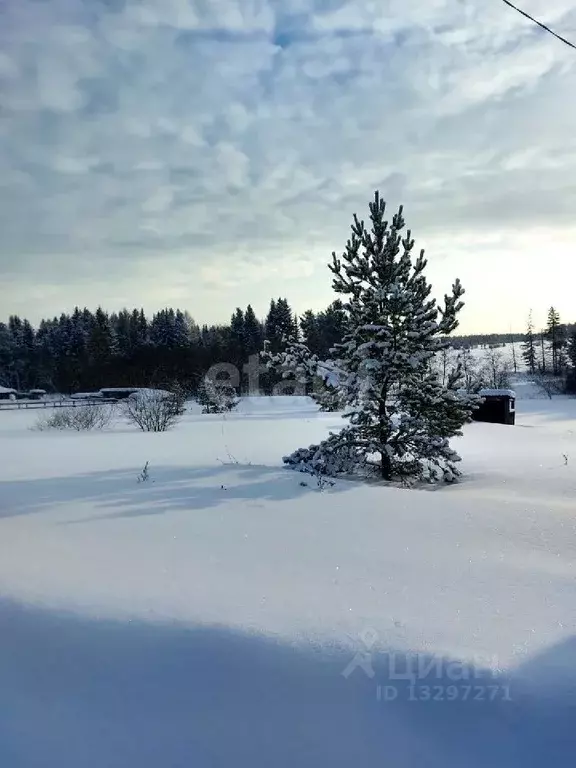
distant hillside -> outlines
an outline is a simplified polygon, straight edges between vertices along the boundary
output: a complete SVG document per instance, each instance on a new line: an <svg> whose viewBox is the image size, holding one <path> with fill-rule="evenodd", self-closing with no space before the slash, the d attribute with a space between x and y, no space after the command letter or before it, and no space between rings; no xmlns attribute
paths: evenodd
<svg viewBox="0 0 576 768"><path fill-rule="evenodd" d="M524 340L524 334L520 333L503 333L501 334L480 334L456 336L452 337L453 345L455 348L506 344L520 342Z"/></svg>
<svg viewBox="0 0 576 768"><path fill-rule="evenodd" d="M491 334L482 334L460 335L452 336L454 348L495 345L501 345L522 342L525 337L524 333L512 333ZM562 325L566 330L567 336L570 336L576 329L576 324L570 323ZM536 335L540 334L540 330L535 330Z"/></svg>

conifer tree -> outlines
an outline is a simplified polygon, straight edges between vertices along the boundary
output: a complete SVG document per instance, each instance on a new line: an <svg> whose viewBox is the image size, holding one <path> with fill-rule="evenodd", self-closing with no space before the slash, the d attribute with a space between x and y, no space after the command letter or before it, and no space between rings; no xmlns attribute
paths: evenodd
<svg viewBox="0 0 576 768"><path fill-rule="evenodd" d="M289 343L284 351L276 354L271 353L270 346L266 343L263 351L260 356L262 361L283 380L294 381L295 389L299 394L308 394L319 406L321 411L335 411L340 410L345 406L337 381L337 377L330 364L320 361L304 342L293 341Z"/></svg>
<svg viewBox="0 0 576 768"><path fill-rule="evenodd" d="M552 371L553 375L558 376L563 373L565 366L565 360L564 349L566 342L565 328L561 325L560 315L554 307L550 307L548 313L546 335L550 346L552 362Z"/></svg>
<svg viewBox="0 0 576 768"><path fill-rule="evenodd" d="M522 356L530 374L534 374L537 369L537 363L536 342L534 332L534 326L532 316L532 310L530 310L527 325L525 337L522 346Z"/></svg>
<svg viewBox="0 0 576 768"><path fill-rule="evenodd" d="M196 395L196 400L202 407L202 413L210 414L225 413L233 410L239 402L234 388L226 381L222 381L206 376L203 379L198 387Z"/></svg>
<svg viewBox="0 0 576 768"><path fill-rule="evenodd" d="M274 348L274 352L278 351L281 345L277 328L278 324L276 301L272 298L265 322L265 338L269 343L270 346Z"/></svg>
<svg viewBox="0 0 576 768"><path fill-rule="evenodd" d="M322 346L320 323L317 315L311 310L306 310L300 318L300 327L302 334L302 340L311 353L316 355L321 354Z"/></svg>
<svg viewBox="0 0 576 768"><path fill-rule="evenodd" d="M131 337L130 330L131 321L130 320L130 314L127 309L123 309L115 317L114 327L117 340L117 354L122 358L129 359L132 353Z"/></svg>
<svg viewBox="0 0 576 768"><path fill-rule="evenodd" d="M571 393L576 392L576 327L573 327L569 338L567 351L570 367L567 378L566 387L567 391Z"/></svg>
<svg viewBox="0 0 576 768"><path fill-rule="evenodd" d="M244 314L244 345L247 358L261 351L263 344L263 332L261 323L259 322L251 305L248 305Z"/></svg>
<svg viewBox="0 0 576 768"><path fill-rule="evenodd" d="M343 303L340 299L336 299L319 315L320 333L322 346L319 355L324 359L329 355L330 351L336 344L341 343L346 332L346 314L343 307Z"/></svg>
<svg viewBox="0 0 576 768"><path fill-rule="evenodd" d="M330 269L333 275L333 289L344 298L347 332L342 343L336 346L331 362L338 373L339 388L346 403L349 425L320 444L297 452L285 458L287 464L304 470L329 474L378 472L384 480L404 477L453 480L459 473L456 466L460 458L450 447L449 438L460 434L461 427L469 418L477 399L457 390L457 374L444 386L431 365L432 358L449 344L448 336L457 328L464 290L457 279L440 307L430 296L431 288L424 274L427 263L423 251L414 259L411 232L406 233L402 207L389 224L385 219L385 204L378 192L370 206L370 229L355 215L345 251L340 257L334 253Z"/></svg>
<svg viewBox="0 0 576 768"><path fill-rule="evenodd" d="M0 386L13 387L14 381L12 375L12 371L14 363L14 341L11 333L6 323L0 322Z"/></svg>
<svg viewBox="0 0 576 768"><path fill-rule="evenodd" d="M92 370L91 374L94 387L98 388L107 385L109 364L116 351L116 339L109 316L99 307L95 312L87 343L87 349ZM68 326L69 318L65 318L66 336L66 345L70 346L74 328Z"/></svg>
<svg viewBox="0 0 576 768"><path fill-rule="evenodd" d="M177 349L187 349L190 344L193 331L195 327L195 324L190 314L177 309L175 313L174 322L174 344Z"/></svg>
<svg viewBox="0 0 576 768"><path fill-rule="evenodd" d="M245 361L245 325L244 314L241 308L237 308L231 318L230 327L230 347L228 357L228 361L240 369Z"/></svg>
<svg viewBox="0 0 576 768"><path fill-rule="evenodd" d="M146 345L149 339L148 323L143 310L134 309L131 314L130 321L130 345L133 353L137 352Z"/></svg>
<svg viewBox="0 0 576 768"><path fill-rule="evenodd" d="M298 324L286 298L279 298L275 301L271 300L270 308L265 325L265 337L272 352L276 353L284 349L289 342L296 341L298 337Z"/></svg>

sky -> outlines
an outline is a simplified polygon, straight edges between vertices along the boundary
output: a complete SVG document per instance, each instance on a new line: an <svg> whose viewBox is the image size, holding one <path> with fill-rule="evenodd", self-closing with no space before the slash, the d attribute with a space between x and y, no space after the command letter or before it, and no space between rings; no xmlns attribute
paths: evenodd
<svg viewBox="0 0 576 768"><path fill-rule="evenodd" d="M354 212L365 218L375 189L379 189L392 215L401 203L418 249L425 247L435 294L441 297L459 276L467 292L461 332L522 331L530 307L538 325L553 304L567 321L576 321L574 294L576 227L576 52L496 0L0 0L0 317L17 313L34 321L83 305L111 310L138 305L151 312L168 305L188 310L199 323L227 321L235 307L251 303L262 316L272 296L286 296L297 311L322 308L334 298L327 264L333 251L343 251ZM576 42L575 0L517 0L521 7Z"/></svg>

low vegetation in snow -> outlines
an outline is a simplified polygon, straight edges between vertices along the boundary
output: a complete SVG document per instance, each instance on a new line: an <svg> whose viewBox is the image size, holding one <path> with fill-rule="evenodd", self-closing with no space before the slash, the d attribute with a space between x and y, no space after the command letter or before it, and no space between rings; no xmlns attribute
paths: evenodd
<svg viewBox="0 0 576 768"><path fill-rule="evenodd" d="M86 431L98 429L103 429L112 423L115 413L113 405L84 405L80 406L55 408L50 414L43 414L36 422L33 428L39 431L54 430L67 430Z"/></svg>
<svg viewBox="0 0 576 768"><path fill-rule="evenodd" d="M128 422L136 426L143 432L165 432L175 425L184 413L184 400L176 393L167 392L162 390L143 389L122 402L122 412Z"/></svg>

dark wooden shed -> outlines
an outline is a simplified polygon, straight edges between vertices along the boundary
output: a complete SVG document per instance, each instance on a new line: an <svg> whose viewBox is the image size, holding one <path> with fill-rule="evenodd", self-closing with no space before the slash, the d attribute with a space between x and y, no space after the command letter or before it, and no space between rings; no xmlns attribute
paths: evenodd
<svg viewBox="0 0 576 768"><path fill-rule="evenodd" d="M511 425L515 425L515 411L516 396L514 391L506 389L483 389L478 394L483 398L483 402L473 413L472 417L474 421Z"/></svg>

